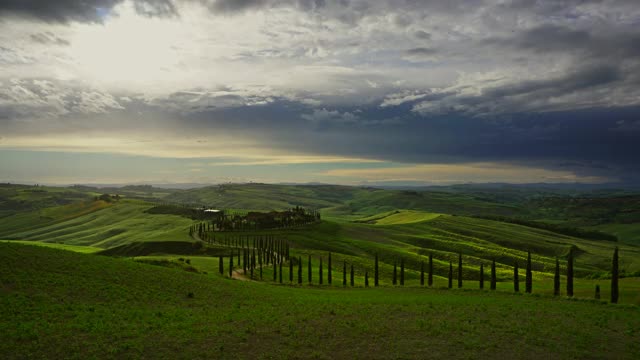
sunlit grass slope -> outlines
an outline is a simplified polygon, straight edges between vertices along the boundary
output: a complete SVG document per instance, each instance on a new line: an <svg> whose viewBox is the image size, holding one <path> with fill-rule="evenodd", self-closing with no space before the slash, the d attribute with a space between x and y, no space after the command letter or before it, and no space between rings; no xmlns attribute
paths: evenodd
<svg viewBox="0 0 640 360"><path fill-rule="evenodd" d="M200 358L311 358L324 359L347 358L517 358L525 359L594 358L637 359L640 355L640 310L637 306L609 305L594 302L489 292L406 288L355 289L291 287L239 281L139 263L131 260L96 256L35 246L0 243L0 334L0 358L64 358L68 359L109 358L187 359Z"/></svg>
<svg viewBox="0 0 640 360"><path fill-rule="evenodd" d="M431 220L437 218L441 214L409 210L396 210L393 211L366 217L353 221L355 222L382 225L392 225L407 224Z"/></svg>
<svg viewBox="0 0 640 360"><path fill-rule="evenodd" d="M57 242L74 245L90 245L105 248L136 241L165 240L189 240L188 229L192 221L182 217L171 215L154 215L144 212L154 205L140 200L125 200L112 203L107 203L100 201L91 201L13 215L0 220L0 238L24 240L36 240L50 242Z"/></svg>

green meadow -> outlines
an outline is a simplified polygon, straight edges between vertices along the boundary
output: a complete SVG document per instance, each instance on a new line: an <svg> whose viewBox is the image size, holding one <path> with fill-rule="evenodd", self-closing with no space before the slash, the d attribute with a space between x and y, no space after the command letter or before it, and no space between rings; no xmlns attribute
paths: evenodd
<svg viewBox="0 0 640 360"><path fill-rule="evenodd" d="M205 274L146 264L125 258L112 258L24 244L0 243L2 286L0 330L3 335L0 351L4 358L230 358L418 358L431 357L470 358L485 357L508 358L636 358L640 353L640 307L624 305L608 305L604 302L514 294L507 291L452 290L411 287L350 288L309 286L303 287L233 280L209 273Z"/></svg>
<svg viewBox="0 0 640 360"><path fill-rule="evenodd" d="M621 202L598 199L590 213L580 207L580 217L565 219L570 210L561 208L557 199L543 201L526 192L486 193L460 189L407 191L333 186L302 186L247 184L180 190L129 187L125 189L59 188L0 185L0 325L2 358L317 358L415 358L436 357L465 358L639 358L640 354L640 253L633 222L619 223L614 219L633 217L634 205L619 208ZM324 220L312 224L272 230L206 232L215 241L205 242L189 234L190 227L200 223L183 211L157 213L149 210L159 205L245 210L284 210L296 204L320 210ZM289 245L290 262L282 263L282 283L279 268L269 264L245 273L237 261L238 248L227 243L259 237L278 239ZM618 241L576 237L541 226L526 226L543 214L542 208L522 208L530 200L548 207L545 220L556 224L583 223L583 230L597 230L618 236ZM609 304L613 249L619 248L620 304ZM575 255L574 297L566 297L566 268L569 251ZM421 268L433 256L433 286L420 286ZM527 251L532 255L533 294L524 294ZM552 296L556 258L561 264L561 296ZM608 210L609 222L593 226L590 216L601 216L607 204L616 204ZM496 261L497 290L489 290L490 264ZM513 265L519 263L520 293L513 292ZM374 257L379 257L380 287L374 287ZM462 289L457 284L459 255L462 259ZM453 268L453 289L447 289L450 263ZM479 289L480 266L484 266L484 290ZM229 255L234 255L233 279L229 277ZM403 287L399 283L401 262L405 266ZM302 283L298 283L299 258L302 266ZM600 287L601 299L594 299L596 285ZM223 259L224 274L219 273L219 257ZM485 214L500 216L493 219L477 217ZM392 284L394 267L399 284ZM328 284L330 255L332 282ZM323 285L319 284L321 258ZM349 283L353 266L354 286ZM309 258L312 278L309 283Z"/></svg>

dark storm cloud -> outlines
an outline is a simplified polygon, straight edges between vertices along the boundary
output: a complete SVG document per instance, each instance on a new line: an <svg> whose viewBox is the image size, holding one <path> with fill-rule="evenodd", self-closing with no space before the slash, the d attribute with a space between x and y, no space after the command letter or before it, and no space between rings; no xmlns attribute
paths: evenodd
<svg viewBox="0 0 640 360"><path fill-rule="evenodd" d="M432 35L423 30L419 30L414 33L414 36L419 39L426 40L430 40L432 36Z"/></svg>
<svg viewBox="0 0 640 360"><path fill-rule="evenodd" d="M273 2L265 0L219 0L210 5L211 9L216 12L231 13L242 11L254 8L258 8L266 6L272 4Z"/></svg>
<svg viewBox="0 0 640 360"><path fill-rule="evenodd" d="M546 24L534 28L522 31L510 37L497 37L484 40L483 43L489 45L495 45L540 53L571 52L582 52L591 56L604 57L613 57L622 56L627 57L640 55L640 36L637 32L619 31L597 31L593 35L590 31L573 29L567 27L550 24Z"/></svg>
<svg viewBox="0 0 640 360"><path fill-rule="evenodd" d="M633 80L628 72L622 71L618 66L605 64L586 65L581 68L567 74L546 79L527 80L496 86L489 86L483 87L481 93L470 95L450 91L440 98L429 98L416 104L414 110L423 114L440 115L453 114L457 112L476 117L491 117L530 112L545 112L569 108L592 107L600 106L608 101L605 90L633 86ZM558 101L559 97L573 96L570 103ZM597 91L605 91L604 95L597 95Z"/></svg>
<svg viewBox="0 0 640 360"><path fill-rule="evenodd" d="M493 101L497 98L524 95L531 95L535 94L547 97L563 94L567 94L597 86L608 84L621 79L621 74L617 67L608 65L601 65L585 68L560 78L545 80L531 80L490 89L484 90L482 96L477 100L484 101Z"/></svg>
<svg viewBox="0 0 640 360"><path fill-rule="evenodd" d="M66 22L70 21L89 22L100 22L105 13L124 0L0 0L0 17L14 16L32 18L48 22ZM164 16L174 14L176 10L172 0L135 0L134 3L136 11L141 14L149 16Z"/></svg>
<svg viewBox="0 0 640 360"><path fill-rule="evenodd" d="M437 50L430 48L421 47L419 48L414 48L406 50L406 54L411 55L419 55L417 56L424 55L433 55L437 53Z"/></svg>
<svg viewBox="0 0 640 360"><path fill-rule="evenodd" d="M547 167L565 165L574 162L583 168L591 168L600 172L608 168L622 170L638 175L640 167L636 160L635 147L640 141L640 132L620 132L616 130L622 123L635 121L640 111L638 107L610 109L591 109L515 115L507 119L479 119L460 114L425 118L410 113L407 107L384 108L370 107L351 108L347 107L327 109L313 120L325 122L324 126L313 126L300 119L299 113L313 115L315 109L282 99L263 106L229 108L189 115L184 119L201 133L212 129L254 133L273 146L292 151L311 151L317 154L351 156L415 163L434 162L459 162L508 161L514 163L544 163ZM335 121L336 117L355 114L350 121Z"/></svg>

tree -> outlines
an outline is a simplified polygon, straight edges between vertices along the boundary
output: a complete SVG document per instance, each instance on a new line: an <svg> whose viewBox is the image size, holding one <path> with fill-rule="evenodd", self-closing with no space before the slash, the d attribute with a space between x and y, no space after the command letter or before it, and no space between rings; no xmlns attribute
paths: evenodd
<svg viewBox="0 0 640 360"><path fill-rule="evenodd" d="M365 287L369 287L369 282L368 271L365 271Z"/></svg>
<svg viewBox="0 0 640 360"><path fill-rule="evenodd" d="M479 288L482 289L484 288L484 270L482 262L480 265L480 275L479 284Z"/></svg>
<svg viewBox="0 0 640 360"><path fill-rule="evenodd" d="M229 257L229 277L232 278L233 274L233 259L234 257L232 253L232 256Z"/></svg>
<svg viewBox="0 0 640 360"><path fill-rule="evenodd" d="M404 260L405 259L401 258L401 262L400 279L400 285L403 286L404 286Z"/></svg>
<svg viewBox="0 0 640 360"><path fill-rule="evenodd" d="M301 256L299 256L298 262L298 284L302 284L302 263Z"/></svg>
<svg viewBox="0 0 640 360"><path fill-rule="evenodd" d="M221 255L219 258L219 271L222 276L224 273L223 257Z"/></svg>
<svg viewBox="0 0 640 360"><path fill-rule="evenodd" d="M598 300L601 298L600 293L600 289L599 285L595 285L595 299L599 299Z"/></svg>
<svg viewBox="0 0 640 360"><path fill-rule="evenodd" d="M273 263L273 281L276 282L277 280L277 265L275 261Z"/></svg>
<svg viewBox="0 0 640 360"><path fill-rule="evenodd" d="M312 284L312 268L311 255L309 255L308 258L308 283L311 284Z"/></svg>
<svg viewBox="0 0 640 360"><path fill-rule="evenodd" d="M612 267L611 290L611 303L618 303L619 293L618 283L619 275L619 264L618 251L618 247L615 247L612 263Z"/></svg>
<svg viewBox="0 0 640 360"><path fill-rule="evenodd" d="M354 268L353 264L351 264L350 275L350 285L352 288L355 284L354 283Z"/></svg>
<svg viewBox="0 0 640 360"><path fill-rule="evenodd" d="M526 279L525 288L526 286L525 292L528 293L532 293L532 272L531 255L529 250L528 252L526 268Z"/></svg>
<svg viewBox="0 0 640 360"><path fill-rule="evenodd" d="M433 284L433 258L431 253L429 256L428 279L428 285L430 288Z"/></svg>
<svg viewBox="0 0 640 360"><path fill-rule="evenodd" d="M328 257L328 265L327 272L328 270L327 278L328 284L331 285L332 283L332 265L331 252L329 252Z"/></svg>
<svg viewBox="0 0 640 360"><path fill-rule="evenodd" d="M492 290L496 290L496 266L495 259L492 260L491 271L491 278L490 289Z"/></svg>
<svg viewBox="0 0 640 360"><path fill-rule="evenodd" d="M519 292L519 279L518 268L518 264L517 260L515 260L514 265L514 276L513 280L514 284L514 290L515 292Z"/></svg>
<svg viewBox="0 0 640 360"><path fill-rule="evenodd" d="M393 278L393 282L392 282L394 286L397 285L397 264L395 260L394 261Z"/></svg>
<svg viewBox="0 0 640 360"><path fill-rule="evenodd" d="M451 289L452 287L453 269L452 263L450 260L450 264L448 276L448 288Z"/></svg>
<svg viewBox="0 0 640 360"><path fill-rule="evenodd" d="M570 248L568 257L567 268L567 296L572 297L573 295L573 262L574 264L573 255L573 250L574 249Z"/></svg>
<svg viewBox="0 0 640 360"><path fill-rule="evenodd" d="M379 286L379 268L378 259L378 255L376 252L375 256L374 275L374 285L375 287Z"/></svg>
<svg viewBox="0 0 640 360"><path fill-rule="evenodd" d="M319 284L322 285L323 283L323 264L322 257L320 257L319 272Z"/></svg>
<svg viewBox="0 0 640 360"><path fill-rule="evenodd" d="M554 296L556 296L560 295L560 265L559 260L556 256L556 264L554 278Z"/></svg>
<svg viewBox="0 0 640 360"><path fill-rule="evenodd" d="M247 262L248 264L247 258L248 258L247 254L247 250L244 248L242 249L243 257L243 275L246 275L247 271Z"/></svg>
<svg viewBox="0 0 640 360"><path fill-rule="evenodd" d="M283 270L283 263L281 260L279 263L279 282L282 283L283 281L282 268Z"/></svg>
<svg viewBox="0 0 640 360"><path fill-rule="evenodd" d="M462 258L461 253L459 253L458 262L458 272L457 277L458 275L458 288L462 288L463 284L462 279Z"/></svg>
<svg viewBox="0 0 640 360"><path fill-rule="evenodd" d="M343 286L346 286L347 284L347 274L346 261L343 261Z"/></svg>
<svg viewBox="0 0 640 360"><path fill-rule="evenodd" d="M424 286L424 261L421 261L421 267L420 284L422 286Z"/></svg>
<svg viewBox="0 0 640 360"><path fill-rule="evenodd" d="M289 279L292 284L293 281L293 260L292 262L290 258L289 261Z"/></svg>

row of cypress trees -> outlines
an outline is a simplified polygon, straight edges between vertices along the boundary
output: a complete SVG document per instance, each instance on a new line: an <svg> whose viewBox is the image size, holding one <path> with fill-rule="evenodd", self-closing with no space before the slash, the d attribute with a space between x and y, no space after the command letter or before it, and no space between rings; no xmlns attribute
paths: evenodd
<svg viewBox="0 0 640 360"><path fill-rule="evenodd" d="M237 265L242 264L244 274L250 273L251 279L258 268L262 280L262 265L273 265L273 281L283 282L283 268L284 258L260 256L260 251L265 252L269 247L255 249L242 248L242 258L238 248ZM619 265L618 248L615 247L612 263L611 298L611 303L617 303L619 298L618 280L619 276ZM572 248L568 254L566 270L566 295L570 297L574 296L573 288L574 276L574 254ZM297 283L302 284L303 265L301 256L297 258L288 258L289 276L289 282L294 283L294 266L297 265ZM342 282L343 286L355 286L355 272L354 265L343 261L343 277ZM397 285L399 280L400 287L405 285L405 262L401 257L399 275L397 261L394 261L392 284ZM525 277L525 293L532 293L533 286L531 254L528 250L527 255ZM554 276L554 296L560 295L560 262L557 257ZM519 262L515 261L513 268L513 287L515 292L520 292ZM463 267L462 255L458 253L457 272L457 288L463 288L463 279L462 275ZM490 269L490 289L495 291L497 282L496 271L496 263L493 259ZM427 286L433 286L433 257L430 253L427 271ZM379 258L376 252L374 263L374 286L379 286L380 277L379 270ZM327 283L332 285L332 255L329 251L327 258ZM322 285L324 281L324 258L319 257L318 284ZM311 254L308 259L307 283L313 283L313 270ZM453 262L449 261L448 288L453 288ZM420 264L420 285L425 286L425 264L423 260ZM479 288L484 290L484 264L480 264ZM229 276L232 275L234 256L229 256ZM219 259L219 270L222 275L224 271L223 257ZM365 286L369 287L369 273L365 270ZM596 286L596 298L600 296L599 286ZM346 280L349 273L349 281Z"/></svg>

